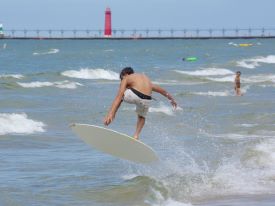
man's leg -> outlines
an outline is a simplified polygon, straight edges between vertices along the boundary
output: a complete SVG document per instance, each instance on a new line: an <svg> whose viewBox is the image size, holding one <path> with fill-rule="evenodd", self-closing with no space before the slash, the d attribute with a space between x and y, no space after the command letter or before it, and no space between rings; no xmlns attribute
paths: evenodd
<svg viewBox="0 0 275 206"><path fill-rule="evenodd" d="M237 94L237 96L242 96L240 88L237 88L236 92Z"/></svg>
<svg viewBox="0 0 275 206"><path fill-rule="evenodd" d="M135 139L139 139L139 135L145 123L145 118L141 116L138 115L137 125L136 126L136 130L134 136Z"/></svg>

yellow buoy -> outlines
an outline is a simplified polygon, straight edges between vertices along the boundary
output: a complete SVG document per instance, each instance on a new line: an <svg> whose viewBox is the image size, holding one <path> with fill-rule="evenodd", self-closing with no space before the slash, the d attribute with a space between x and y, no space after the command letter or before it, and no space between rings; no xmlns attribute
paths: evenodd
<svg viewBox="0 0 275 206"><path fill-rule="evenodd" d="M253 45L254 44L247 43L243 43L238 45L241 47L248 47Z"/></svg>

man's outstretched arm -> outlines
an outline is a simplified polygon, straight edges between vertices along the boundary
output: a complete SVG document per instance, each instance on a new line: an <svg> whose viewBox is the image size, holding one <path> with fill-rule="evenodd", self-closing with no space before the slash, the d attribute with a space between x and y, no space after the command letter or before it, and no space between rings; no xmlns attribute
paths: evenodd
<svg viewBox="0 0 275 206"><path fill-rule="evenodd" d="M106 126L108 125L112 122L115 117L115 115L117 111L121 104L125 90L126 90L127 82L126 78L122 80L120 86L119 90L116 96L108 113L105 117L104 119L104 123Z"/></svg>
<svg viewBox="0 0 275 206"><path fill-rule="evenodd" d="M161 94L170 100L170 102L172 105L175 110L177 108L177 104L175 100L174 99L171 94L169 94L166 90L161 87L157 85L153 84L152 87L152 89L153 91Z"/></svg>

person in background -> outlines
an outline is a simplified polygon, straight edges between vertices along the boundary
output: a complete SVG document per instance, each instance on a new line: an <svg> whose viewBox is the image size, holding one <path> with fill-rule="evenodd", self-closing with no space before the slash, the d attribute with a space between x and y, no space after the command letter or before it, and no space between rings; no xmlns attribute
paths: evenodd
<svg viewBox="0 0 275 206"><path fill-rule="evenodd" d="M242 96L241 90L240 87L241 89L241 84L240 80L241 72L239 71L236 72L235 83L235 87L234 88L237 96Z"/></svg>

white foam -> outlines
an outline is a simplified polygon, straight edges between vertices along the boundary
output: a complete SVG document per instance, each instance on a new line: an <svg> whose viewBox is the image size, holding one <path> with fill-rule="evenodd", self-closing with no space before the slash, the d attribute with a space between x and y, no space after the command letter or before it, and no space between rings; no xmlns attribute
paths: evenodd
<svg viewBox="0 0 275 206"><path fill-rule="evenodd" d="M224 185L225 193L238 194L242 193L245 194L264 194L270 191L274 191L274 183L275 169L275 142L273 138L267 139L253 146L245 148L245 150L241 156L232 157L229 161L224 161L223 163L215 172L213 180L218 183Z"/></svg>
<svg viewBox="0 0 275 206"><path fill-rule="evenodd" d="M218 78L214 78L212 77L206 78L209 80L219 82L234 82L235 76L236 75L230 75L232 76L227 76Z"/></svg>
<svg viewBox="0 0 275 206"><path fill-rule="evenodd" d="M24 76L20 74L3 74L5 75L0 75L0 78L11 78L20 79L24 78Z"/></svg>
<svg viewBox="0 0 275 206"><path fill-rule="evenodd" d="M248 85L245 86L241 88L241 93L244 94L248 91L249 88L250 90L250 86Z"/></svg>
<svg viewBox="0 0 275 206"><path fill-rule="evenodd" d="M275 174L275 143L274 139L269 139L255 146L254 150L258 153L257 159L256 162L258 165L268 167L274 169L274 176Z"/></svg>
<svg viewBox="0 0 275 206"><path fill-rule="evenodd" d="M236 133L232 133L216 134L211 134L204 132L203 131L203 135L205 135L209 137L221 138L228 139L238 140L239 139L252 139L259 138L262 136L258 135L246 134Z"/></svg>
<svg viewBox="0 0 275 206"><path fill-rule="evenodd" d="M240 124L238 125L242 127L251 128L256 126L259 124L255 124L243 123L244 124Z"/></svg>
<svg viewBox="0 0 275 206"><path fill-rule="evenodd" d="M241 194L250 194L265 193L265 187L260 184L260 175L263 175L258 172L259 171L254 171L250 168L247 168L243 167L243 166L239 160L232 160L234 159L227 161L223 162L223 164L219 166L215 172L211 181L213 185L217 185L219 186L214 189L213 193L228 195Z"/></svg>
<svg viewBox="0 0 275 206"><path fill-rule="evenodd" d="M95 69L83 68L79 70L71 70L65 71L61 73L64 77L65 76L73 78L88 79L98 79L115 80L119 80L119 74L113 71L109 70L99 69Z"/></svg>
<svg viewBox="0 0 275 206"><path fill-rule="evenodd" d="M137 174L126 174L128 175L123 175L122 178L124 180L130 180L134 178L140 176Z"/></svg>
<svg viewBox="0 0 275 206"><path fill-rule="evenodd" d="M245 68L252 69L256 68L256 67L260 65L258 64L260 63L256 62L251 61L253 62L246 60L242 60L237 62L237 66Z"/></svg>
<svg viewBox="0 0 275 206"><path fill-rule="evenodd" d="M258 85L263 88L271 87L275 87L275 84L271 84L273 85Z"/></svg>
<svg viewBox="0 0 275 206"><path fill-rule="evenodd" d="M46 125L42 122L36 121L28 118L28 116L24 113L20 114L12 113L11 114L5 113L0 113L0 135L11 134L31 134L37 132L43 132L45 131L44 128Z"/></svg>
<svg viewBox="0 0 275 206"><path fill-rule="evenodd" d="M228 91L218 92L211 91L207 91L209 92L195 92L193 93L197 95L208 96L219 96L223 97L225 96L229 96L233 95Z"/></svg>
<svg viewBox="0 0 275 206"><path fill-rule="evenodd" d="M259 83L268 82L275 83L275 75L271 74L267 74L263 75L264 74L260 75L257 75L249 76L245 78L242 78L242 81L245 83Z"/></svg>
<svg viewBox="0 0 275 206"><path fill-rule="evenodd" d="M157 107L151 107L149 108L149 112L154 113L162 113L167 115L172 116L174 115L176 111L180 111L184 110L182 108L178 106L176 110L174 110L172 106L168 106L162 103L159 103L161 104Z"/></svg>
<svg viewBox="0 0 275 206"><path fill-rule="evenodd" d="M153 81L153 84L164 85L195 85L204 84L207 82L183 82L182 80L182 82L175 80L156 80L158 81Z"/></svg>
<svg viewBox="0 0 275 206"><path fill-rule="evenodd" d="M175 70L175 72L189 75L196 76L218 76L225 75L234 74L234 72L230 70L222 68L205 68L205 69L193 71L187 71Z"/></svg>
<svg viewBox="0 0 275 206"><path fill-rule="evenodd" d="M41 55L54 54L58 53L60 50L58 49L50 49L49 51L43 52L34 52L33 54L34 56Z"/></svg>
<svg viewBox="0 0 275 206"><path fill-rule="evenodd" d="M107 49L103 51L107 52L113 52L115 50L113 49Z"/></svg>
<svg viewBox="0 0 275 206"><path fill-rule="evenodd" d="M169 199L160 201L156 201L156 203L150 203L149 201L145 201L145 203L149 203L149 205L154 206L192 206L192 204L188 203L179 202L174 200L170 198Z"/></svg>
<svg viewBox="0 0 275 206"><path fill-rule="evenodd" d="M77 82L71 82L67 80L63 81L57 82L42 82L38 81L26 83L17 82L17 84L21 86L21 87L28 88L33 88L50 87L54 87L66 89L75 89L79 86L83 86L83 85Z"/></svg>
<svg viewBox="0 0 275 206"><path fill-rule="evenodd" d="M237 61L237 66L250 69L253 69L261 65L260 64L260 63L273 64L275 64L275 55L269 55L265 57L261 56L248 59L244 59L239 61Z"/></svg>
<svg viewBox="0 0 275 206"><path fill-rule="evenodd" d="M236 47L240 46L239 45L233 42L229 42L228 45L232 45Z"/></svg>
<svg viewBox="0 0 275 206"><path fill-rule="evenodd" d="M162 193L158 190L155 189L151 187L150 189L152 193L153 198L150 199L152 200L145 200L145 204L146 203L152 206L184 206L193 206L189 203L185 203L174 200L172 198L168 198L168 199L164 197Z"/></svg>
<svg viewBox="0 0 275 206"><path fill-rule="evenodd" d="M79 86L83 86L83 84L76 82L72 82L65 80L66 81L58 82L54 82L54 86L58 88L69 89L75 89Z"/></svg>
<svg viewBox="0 0 275 206"><path fill-rule="evenodd" d="M241 82L244 83L259 83L268 82L275 83L275 75L271 74L267 74L263 75L264 74L260 75L256 75L241 77ZM219 77L207 77L208 80L219 82L234 82L235 78L235 75L229 75L231 76Z"/></svg>

